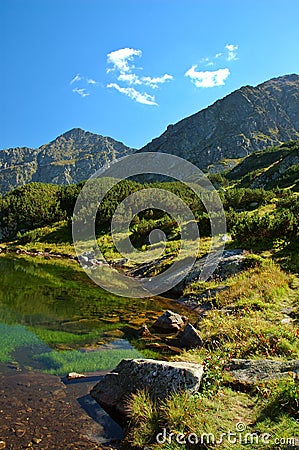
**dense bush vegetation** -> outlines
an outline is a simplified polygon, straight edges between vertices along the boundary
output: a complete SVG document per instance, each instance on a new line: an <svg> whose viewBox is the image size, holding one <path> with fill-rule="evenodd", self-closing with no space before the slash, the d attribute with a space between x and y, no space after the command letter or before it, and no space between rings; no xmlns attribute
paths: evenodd
<svg viewBox="0 0 299 450"><path fill-rule="evenodd" d="M247 213L239 214L232 214L234 219L230 218L232 237L240 241L248 241L253 242L263 240L271 240L279 238L289 240L298 239L299 233L299 200L297 196L293 195L290 195L278 201L276 208L272 214L268 213L261 215L251 215Z"/></svg>
<svg viewBox="0 0 299 450"><path fill-rule="evenodd" d="M236 182L238 187L247 187L253 184L256 186L261 185L269 189L279 187L281 188L290 187L294 190L299 190L298 170L299 141L290 141L277 146L268 148L255 152L247 157L238 165L232 170L228 172L225 176L230 182Z"/></svg>
<svg viewBox="0 0 299 450"><path fill-rule="evenodd" d="M291 239L297 236L298 230L298 202L297 197L281 190L269 191L262 189L232 188L220 192L220 197L227 212L227 218L228 228L234 239L245 241L257 239L272 239L276 237ZM49 225L64 219L71 220L75 203L84 183L76 185L64 186L49 185L40 183L32 183L12 191L0 199L0 227L3 240L11 239L24 233L37 228ZM143 188L151 188L160 189L161 193L155 194L155 201L160 200L163 205L168 204L169 208L176 209L180 215L180 203L165 197L162 191L166 189L181 199L192 211L199 225L201 236L208 236L210 232L210 219L203 204L213 203L215 193L204 193L200 198L187 186L179 182L154 183L145 185L129 180L124 180L114 186L104 197L99 206L96 219L97 232L107 228L119 204L127 197ZM155 220L159 223L167 234L173 232L176 226L174 219L160 210L150 206L151 198L149 193L149 208L137 214L132 223L132 231L141 238L156 227ZM273 214L255 215L245 212L276 201L278 205ZM133 196L126 205L133 210L136 205L136 200ZM101 186L105 190L105 180ZM87 209L83 214L88 215Z"/></svg>
<svg viewBox="0 0 299 450"><path fill-rule="evenodd" d="M60 187L55 185L51 185L40 183L33 183L16 189L2 198L0 198L0 237L7 238L16 236L16 232L30 230L59 221L65 218L66 212L61 209L59 199Z"/></svg>

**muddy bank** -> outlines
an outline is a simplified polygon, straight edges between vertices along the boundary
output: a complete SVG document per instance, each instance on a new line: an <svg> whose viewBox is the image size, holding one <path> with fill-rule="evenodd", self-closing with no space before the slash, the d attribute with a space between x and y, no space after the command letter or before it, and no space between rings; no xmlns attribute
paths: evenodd
<svg viewBox="0 0 299 450"><path fill-rule="evenodd" d="M13 368L0 366L0 440L6 443L6 449L16 450L33 448L41 450L51 449L55 450L80 449L92 450L117 448L123 432L89 395L89 391L103 376L106 372L88 373L87 378L71 381L61 379L57 376L34 372L19 372Z"/></svg>

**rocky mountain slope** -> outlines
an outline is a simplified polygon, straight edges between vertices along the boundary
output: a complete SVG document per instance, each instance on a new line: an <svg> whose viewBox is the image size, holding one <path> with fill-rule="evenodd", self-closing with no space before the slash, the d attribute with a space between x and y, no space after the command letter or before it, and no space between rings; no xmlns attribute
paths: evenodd
<svg viewBox="0 0 299 450"><path fill-rule="evenodd" d="M64 184L76 183L90 177L96 170L118 158L136 151L111 138L98 135L75 128L63 134L48 144L46 144L37 149L23 148L13 148L0 151L0 193L4 193L9 191L14 188L33 181L39 181L47 183Z"/></svg>
<svg viewBox="0 0 299 450"><path fill-rule="evenodd" d="M174 125L169 125L163 134L138 151L149 151L170 153L187 159L203 169L224 159L233 159L246 156L254 151L290 140L299 138L299 75L293 74L272 79L255 87L245 86L237 90L205 109L193 115L182 120Z"/></svg>

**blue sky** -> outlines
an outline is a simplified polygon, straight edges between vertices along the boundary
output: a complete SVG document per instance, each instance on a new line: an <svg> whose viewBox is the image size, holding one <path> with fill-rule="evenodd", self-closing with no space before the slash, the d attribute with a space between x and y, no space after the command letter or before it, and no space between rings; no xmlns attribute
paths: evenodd
<svg viewBox="0 0 299 450"><path fill-rule="evenodd" d="M243 85L255 85L275 76L299 72L298 24L299 0L52 0L0 0L1 64L0 148L20 146L37 147L48 142L69 129L78 127L119 140L130 146L139 148L164 131L167 126L204 108Z"/></svg>

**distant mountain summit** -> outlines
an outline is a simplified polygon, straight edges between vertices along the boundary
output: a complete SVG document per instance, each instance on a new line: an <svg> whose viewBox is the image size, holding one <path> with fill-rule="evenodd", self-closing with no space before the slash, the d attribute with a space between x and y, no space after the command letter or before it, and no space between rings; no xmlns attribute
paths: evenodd
<svg viewBox="0 0 299 450"><path fill-rule="evenodd" d="M255 151L290 140L299 138L299 75L293 74L274 78L255 87L245 86L235 91L203 110L184 119L173 125L169 125L163 134L138 151L146 151L170 153L187 159L202 169L207 169L210 165L226 159L233 159L243 157Z"/></svg>
<svg viewBox="0 0 299 450"><path fill-rule="evenodd" d="M63 184L77 183L88 178L97 170L109 163L119 158L135 151L135 149L130 148L119 142L111 138L87 132L79 128L75 128L58 137L50 143L43 145L39 149L21 148L13 148L6 150L0 151L0 192L4 193L14 188L30 182L37 181L48 183Z"/></svg>

